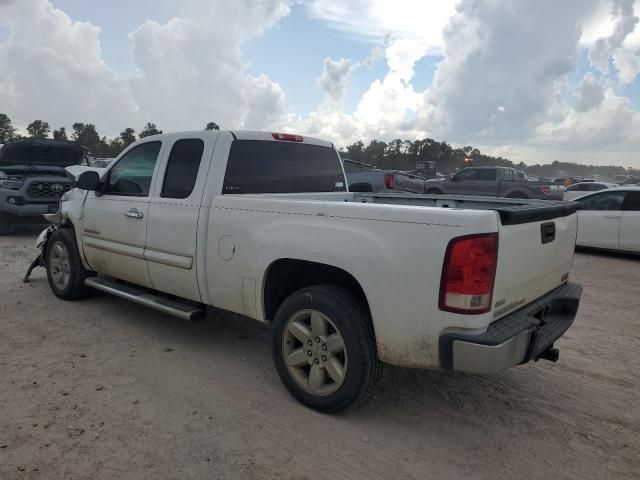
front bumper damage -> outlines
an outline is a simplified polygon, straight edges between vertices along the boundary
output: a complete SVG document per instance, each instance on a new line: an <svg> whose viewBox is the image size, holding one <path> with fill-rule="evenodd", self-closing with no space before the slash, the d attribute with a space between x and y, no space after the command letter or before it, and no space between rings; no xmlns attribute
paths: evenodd
<svg viewBox="0 0 640 480"><path fill-rule="evenodd" d="M484 374L495 374L514 366L531 360L546 359L554 361L558 360L558 350L553 348L553 343L564 334L574 321L579 305L582 288L579 284L566 283L517 311L490 324L485 333L477 335L471 335L457 331L447 332L441 335L439 343L441 367L444 369Z"/></svg>

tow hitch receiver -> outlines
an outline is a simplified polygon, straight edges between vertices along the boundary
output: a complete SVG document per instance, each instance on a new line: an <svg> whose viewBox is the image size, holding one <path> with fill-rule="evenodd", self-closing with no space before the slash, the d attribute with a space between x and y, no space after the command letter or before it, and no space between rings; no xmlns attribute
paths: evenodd
<svg viewBox="0 0 640 480"><path fill-rule="evenodd" d="M553 362L557 362L559 358L559 351L558 349L553 347L553 343L534 360L537 361L541 359L547 360Z"/></svg>

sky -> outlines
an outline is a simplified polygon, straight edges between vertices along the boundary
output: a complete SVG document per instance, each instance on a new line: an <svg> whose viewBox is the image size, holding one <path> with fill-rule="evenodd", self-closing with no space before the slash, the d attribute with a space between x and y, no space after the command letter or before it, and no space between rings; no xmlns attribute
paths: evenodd
<svg viewBox="0 0 640 480"><path fill-rule="evenodd" d="M319 0L109 0L0 0L0 113L6 113L20 130L36 118L47 121L55 128L79 122L94 123L102 135L114 136L128 126L140 130L147 121L166 131L201 129L213 120L223 128L287 131L321 137L342 146L356 141L431 138L457 145L473 145L488 153L528 163L545 163L555 160L640 167L640 0Z"/></svg>

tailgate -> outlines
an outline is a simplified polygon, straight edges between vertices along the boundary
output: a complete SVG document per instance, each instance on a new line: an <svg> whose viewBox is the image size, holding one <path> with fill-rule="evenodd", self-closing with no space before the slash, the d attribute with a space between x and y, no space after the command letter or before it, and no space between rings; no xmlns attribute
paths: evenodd
<svg viewBox="0 0 640 480"><path fill-rule="evenodd" d="M499 231L498 261L493 299L495 320L512 312L538 298L567 281L572 264L577 228L577 215L573 213L553 218L544 218L540 220L520 223L502 224Z"/></svg>

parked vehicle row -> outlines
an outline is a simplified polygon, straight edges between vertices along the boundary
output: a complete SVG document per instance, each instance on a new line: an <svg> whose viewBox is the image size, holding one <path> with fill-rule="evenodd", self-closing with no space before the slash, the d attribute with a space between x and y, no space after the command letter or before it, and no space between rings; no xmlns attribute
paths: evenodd
<svg viewBox="0 0 640 480"><path fill-rule="evenodd" d="M60 212L49 217L58 223L42 233L39 240L51 290L64 300L78 299L95 288L186 319L198 318L211 305L273 324L273 356L281 380L294 397L318 411L335 412L369 397L380 375L380 363L481 373L496 373L532 359L558 360L554 342L569 328L577 312L582 288L569 282L577 225L574 203L464 196L349 192L340 157L331 143L297 135L239 131L199 132L149 136L131 145L102 172L86 171L79 176L76 189L62 197Z"/></svg>

